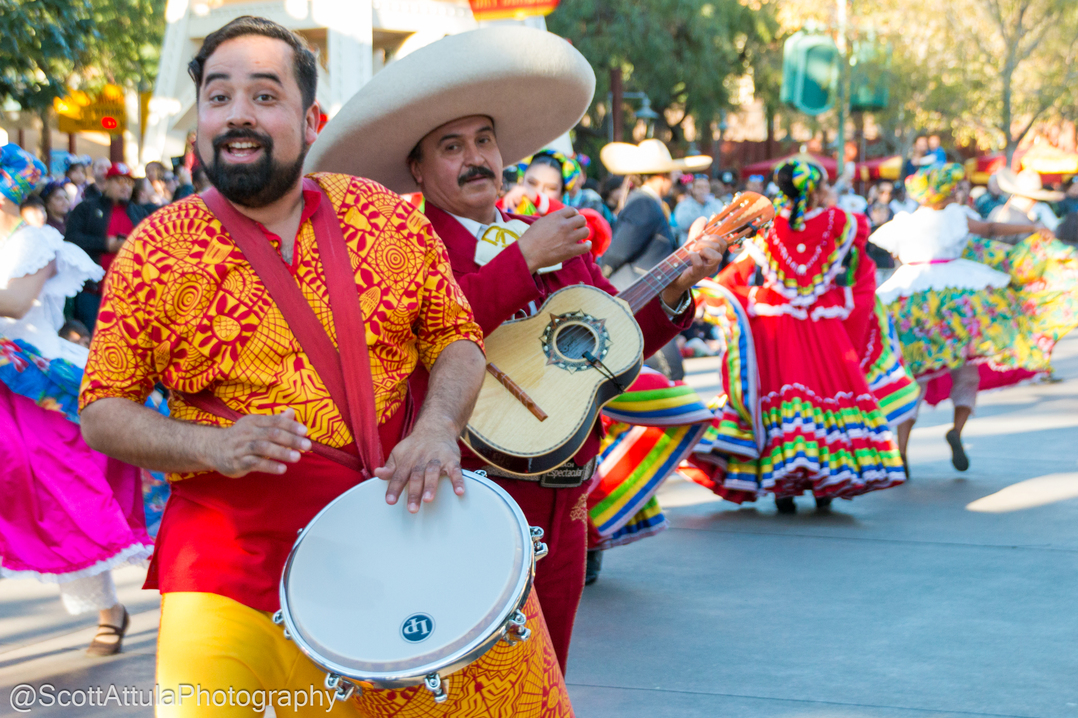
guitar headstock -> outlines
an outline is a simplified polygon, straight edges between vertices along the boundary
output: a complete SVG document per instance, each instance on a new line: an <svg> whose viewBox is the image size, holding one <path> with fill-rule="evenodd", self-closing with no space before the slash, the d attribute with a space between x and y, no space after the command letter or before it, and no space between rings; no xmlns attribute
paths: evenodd
<svg viewBox="0 0 1078 718"><path fill-rule="evenodd" d="M728 205L709 219L701 236L710 236L725 239L730 247L738 245L746 238L766 229L774 219L775 211L772 202L758 192L739 192Z"/></svg>

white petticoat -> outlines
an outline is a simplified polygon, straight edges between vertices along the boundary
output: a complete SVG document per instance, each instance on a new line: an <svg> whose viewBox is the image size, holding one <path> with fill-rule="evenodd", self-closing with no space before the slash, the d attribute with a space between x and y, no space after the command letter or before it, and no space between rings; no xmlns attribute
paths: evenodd
<svg viewBox="0 0 1078 718"><path fill-rule="evenodd" d="M987 288L1004 288L1010 283L1010 276L977 262L964 259L955 259L944 263L932 264L908 264L900 266L889 279L877 289L877 295L884 304L888 304L921 291L955 289L983 290Z"/></svg>
<svg viewBox="0 0 1078 718"><path fill-rule="evenodd" d="M55 274L47 280L33 305L22 319L0 318L0 335L9 339L22 339L34 345L46 359L62 358L84 367L87 354L85 349L59 338L58 333L64 322L64 305L66 299L78 293L88 280L100 281L105 271L77 246L68 242L52 227L23 226L5 240L0 241L0 288L6 287L11 280L36 273L55 260Z"/></svg>

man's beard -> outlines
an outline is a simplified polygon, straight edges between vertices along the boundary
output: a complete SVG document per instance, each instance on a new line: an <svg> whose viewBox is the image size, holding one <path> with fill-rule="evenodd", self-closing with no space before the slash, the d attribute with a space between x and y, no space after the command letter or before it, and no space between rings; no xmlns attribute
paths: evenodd
<svg viewBox="0 0 1078 718"><path fill-rule="evenodd" d="M248 208L260 208L273 203L285 195L296 183L302 175L303 164L309 147L305 142L298 157L291 165L275 162L273 156L273 141L270 136L247 129L231 129L213 139L214 154L212 163L206 163L195 144L195 153L206 173L207 179L225 198L234 203ZM261 146L264 155L257 162L250 164L229 164L222 161L220 155L226 143L244 139L256 140Z"/></svg>

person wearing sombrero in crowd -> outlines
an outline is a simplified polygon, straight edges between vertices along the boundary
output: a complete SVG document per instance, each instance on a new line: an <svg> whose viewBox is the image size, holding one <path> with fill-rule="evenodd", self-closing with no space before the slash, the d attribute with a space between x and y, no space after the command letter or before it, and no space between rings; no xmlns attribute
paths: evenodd
<svg viewBox="0 0 1078 718"><path fill-rule="evenodd" d="M447 37L387 66L353 97L323 131L308 160L308 167L350 172L376 180L396 192L423 191L427 217L446 246L452 267L485 335L495 331L505 320L533 315L552 292L581 282L614 292L590 257L585 220L574 208L565 208L536 219L510 216L496 209L503 166L531 155L576 125L594 95L595 73L582 55L563 39L543 31L521 27L492 27ZM544 529L551 552L537 566L535 585L561 666L565 666L575 613L581 597L585 571L587 493L601 439L598 426L577 455L554 476L520 477L506 473L463 451L463 467L484 470L516 499L530 523ZM725 243L708 239L692 257L692 266L636 315L650 355L692 322L692 284L716 270ZM413 389L421 397L425 376L419 371L413 377Z"/></svg>
<svg viewBox="0 0 1078 718"><path fill-rule="evenodd" d="M612 174L625 176L622 199L610 247L599 261L603 273L619 291L625 289L672 253L678 246L671 220L671 213L663 198L669 194L673 184L672 173L678 171L689 173L709 167L713 159L703 155L674 160L664 142L656 139L646 139L638 145L616 142L604 146L600 154L601 161ZM675 381L683 379L684 371L680 349L671 341L648 361L648 365Z"/></svg>
<svg viewBox="0 0 1078 718"><path fill-rule="evenodd" d="M992 210L987 219L991 222L1007 224L1026 225L1032 224L1054 233L1062 221L1055 214L1048 203L1055 203L1064 199L1065 193L1046 189L1037 170L1029 169L1016 173L1009 169L1003 169L995 174L999 189L1010 197L1004 204ZM1017 233L1007 236L998 236L993 239L1014 244L1024 239L1028 234Z"/></svg>
<svg viewBox="0 0 1078 718"><path fill-rule="evenodd" d="M954 425L946 435L956 470L966 471L970 463L961 441L961 433L974 408L978 391L1013 384L1045 368L1033 341L1031 328L1009 275L962 256L972 236L997 237L1017 231L1026 235L1039 230L1035 225L1008 225L984 221L972 210L954 202L954 191L965 174L962 166L953 163L922 169L906 179L907 194L922 204L914 213L902 212L871 235L870 241L895 256L903 264L876 292L892 316L906 365L922 387L922 399L932 405L949 397L954 405ZM902 452L916 415L900 428Z"/></svg>
<svg viewBox="0 0 1078 718"><path fill-rule="evenodd" d="M743 253L718 276L719 294L726 294L732 320L726 327L728 347L721 372L728 400L708 437L711 476L699 481L724 498L739 503L773 493L779 514L796 512L795 497L809 490L818 508L827 508L835 497L847 499L904 482L904 472L895 439L863 368L874 320L875 265L865 251L868 229L866 218L824 204L828 194L825 171L815 163L794 158L775 169L774 181L780 189L779 212L770 230L745 242Z"/></svg>

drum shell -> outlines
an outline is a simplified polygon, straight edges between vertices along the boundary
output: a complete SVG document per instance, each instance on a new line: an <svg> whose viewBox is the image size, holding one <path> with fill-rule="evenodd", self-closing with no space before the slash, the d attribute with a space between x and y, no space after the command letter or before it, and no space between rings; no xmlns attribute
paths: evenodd
<svg viewBox="0 0 1078 718"><path fill-rule="evenodd" d="M521 573L512 592L513 599L508 601L499 615L499 620L491 622L491 628L479 638L440 661L416 667L407 671L359 673L350 667L340 665L324 657L304 639L297 627L289 610L288 587L289 572L297 551L311 527L316 524L319 518L353 490L346 492L322 509L300 533L285 564L280 586L281 610L279 614L287 635L312 662L328 673L340 676L361 689L401 689L421 685L428 674L437 673L446 677L475 662L506 636L512 615L524 607L532 590L536 561L535 546L524 514L508 494L482 474L464 471L466 482L478 482L505 498L516 516L525 553ZM435 500L444 500L452 497L442 497Z"/></svg>
<svg viewBox="0 0 1078 718"><path fill-rule="evenodd" d="M353 697L360 709L360 713L368 718L572 718L573 714L568 694L536 595L533 588L522 610L527 616L532 635L526 642L513 646L497 644L471 664L450 675L442 675L442 681L447 683L448 701L438 704L431 693L423 687L412 687L399 690L366 690Z"/></svg>

